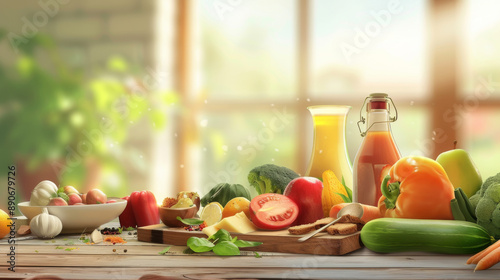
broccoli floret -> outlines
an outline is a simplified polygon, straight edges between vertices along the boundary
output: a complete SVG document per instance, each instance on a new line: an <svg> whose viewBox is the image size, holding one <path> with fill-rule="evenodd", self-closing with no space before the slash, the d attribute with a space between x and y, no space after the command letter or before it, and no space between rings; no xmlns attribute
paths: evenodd
<svg viewBox="0 0 500 280"><path fill-rule="evenodd" d="M474 212L479 202L481 198L480 190L479 189L476 193L469 198L470 203L473 210Z"/></svg>
<svg viewBox="0 0 500 280"><path fill-rule="evenodd" d="M481 196L484 196L485 192L487 191L490 186L491 185L495 183L500 183L500 173L497 174L486 179L483 183L479 191Z"/></svg>
<svg viewBox="0 0 500 280"><path fill-rule="evenodd" d="M477 223L482 226L496 239L500 239L500 174L490 177L484 182L479 191L470 198L471 205L475 208L475 213L477 217Z"/></svg>
<svg viewBox="0 0 500 280"><path fill-rule="evenodd" d="M296 172L286 167L279 166L272 164L264 164L256 167L251 170L248 175L248 180L251 185L256 189L258 194L269 193L274 193L283 194L284 191L289 182L299 176Z"/></svg>

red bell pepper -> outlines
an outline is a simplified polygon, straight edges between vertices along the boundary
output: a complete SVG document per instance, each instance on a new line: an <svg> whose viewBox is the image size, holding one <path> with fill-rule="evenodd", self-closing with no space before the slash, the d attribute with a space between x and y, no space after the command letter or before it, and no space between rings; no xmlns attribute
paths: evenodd
<svg viewBox="0 0 500 280"><path fill-rule="evenodd" d="M130 196L126 196L121 199L127 200L127 204L124 210L120 215L119 218L120 224L122 228L136 227L137 225L132 207L131 201L130 200Z"/></svg>
<svg viewBox="0 0 500 280"><path fill-rule="evenodd" d="M159 216L158 207L154 194L150 191L134 191L130 196L129 200L132 206L133 211L136 222L138 227L146 226L150 225L159 224L160 222Z"/></svg>

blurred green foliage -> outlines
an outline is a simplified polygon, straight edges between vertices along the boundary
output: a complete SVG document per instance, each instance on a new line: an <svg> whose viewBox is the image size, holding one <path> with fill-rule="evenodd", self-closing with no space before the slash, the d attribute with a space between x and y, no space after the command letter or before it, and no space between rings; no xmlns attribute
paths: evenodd
<svg viewBox="0 0 500 280"><path fill-rule="evenodd" d="M174 92L161 91L157 88L148 88L145 82L136 78L140 73L132 73L131 68L125 60L119 57L112 57L96 78L84 77L85 69L75 69L69 68L59 54L56 43L47 35L37 34L11 53L16 59L15 65L5 65L0 61L0 131L4 134L0 138L0 166L7 166L20 160L27 161L29 169L35 169L45 163L55 160L62 161L65 168L69 167L68 161L77 157L83 159L91 158L100 162L105 170L112 170L121 176L127 173L118 158L109 151L109 147L119 145L126 140L131 125L144 118L148 118L151 125L158 130L165 126L166 114L164 106L168 103L175 103L177 97ZM86 172L83 164L71 166L71 170L60 170L65 175L60 179L72 182L84 179ZM0 41L5 40L6 31L0 31Z"/></svg>

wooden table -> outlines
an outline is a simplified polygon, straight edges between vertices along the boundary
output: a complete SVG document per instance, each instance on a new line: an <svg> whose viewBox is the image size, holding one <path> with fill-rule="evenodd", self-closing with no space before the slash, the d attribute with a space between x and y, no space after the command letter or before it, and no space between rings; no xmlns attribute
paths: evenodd
<svg viewBox="0 0 500 280"><path fill-rule="evenodd" d="M186 247L173 245L165 255L158 254L169 245L147 243L138 241L135 235L124 232L120 236L126 240L127 244L100 244L88 245L81 242L78 235L67 235L59 236L52 240L25 240L16 242L15 251L15 272L9 271L8 255L12 246L3 241L0 245L0 279L20 279L43 275L54 275L66 279L137 279L151 275L177 277L181 279L235 279L240 278L257 279L500 279L500 264L485 271L473 272L474 266L465 264L468 255L446 255L419 253L377 254L364 248L343 256L321 256L300 254L260 253L261 258L256 258L253 252L242 252L242 256L220 257L210 253L191 255L186 255L182 252ZM104 226L117 226L116 221Z"/></svg>

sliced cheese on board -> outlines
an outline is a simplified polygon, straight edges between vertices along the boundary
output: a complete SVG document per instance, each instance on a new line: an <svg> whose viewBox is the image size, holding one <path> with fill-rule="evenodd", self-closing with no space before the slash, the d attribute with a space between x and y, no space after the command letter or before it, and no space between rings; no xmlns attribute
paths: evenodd
<svg viewBox="0 0 500 280"><path fill-rule="evenodd" d="M229 232L238 233L243 233L243 234L251 232L258 230L253 223L248 219L244 212L240 212L232 216L223 219L218 223L208 227L206 227L201 231L209 237L214 234L220 229L224 229Z"/></svg>

